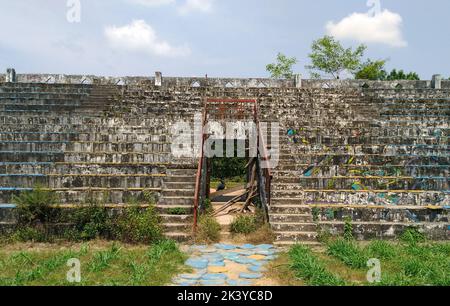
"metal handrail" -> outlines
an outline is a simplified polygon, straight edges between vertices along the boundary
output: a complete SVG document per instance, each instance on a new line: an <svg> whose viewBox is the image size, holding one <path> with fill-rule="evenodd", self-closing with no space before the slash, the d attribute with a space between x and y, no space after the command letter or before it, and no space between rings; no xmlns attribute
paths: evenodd
<svg viewBox="0 0 450 306"><path fill-rule="evenodd" d="M196 233L198 222L199 203L200 199L201 180L202 176L203 165L204 157L204 153L205 135L204 130L206 122L207 117L206 108L206 99L205 102L202 119L201 136L201 141L200 156L198 164L197 172L196 177L196 182L194 198L194 219L193 230L194 234Z"/></svg>

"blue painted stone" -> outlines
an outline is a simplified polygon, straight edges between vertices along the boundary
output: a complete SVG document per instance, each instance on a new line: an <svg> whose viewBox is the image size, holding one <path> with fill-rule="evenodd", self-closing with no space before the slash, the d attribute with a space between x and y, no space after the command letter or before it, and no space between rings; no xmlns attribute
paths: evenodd
<svg viewBox="0 0 450 306"><path fill-rule="evenodd" d="M241 246L238 247L245 250L249 250L257 248L255 247L257 246L250 244L245 244Z"/></svg>
<svg viewBox="0 0 450 306"><path fill-rule="evenodd" d="M179 279L175 279L174 282L176 285L183 286L193 286L197 284L197 280L193 280Z"/></svg>
<svg viewBox="0 0 450 306"><path fill-rule="evenodd" d="M237 251L236 254L247 256L250 256L255 254L255 252L254 251L246 250L239 250L241 251Z"/></svg>
<svg viewBox="0 0 450 306"><path fill-rule="evenodd" d="M207 248L203 249L200 249L200 252L205 253L215 253L216 251L215 249Z"/></svg>
<svg viewBox="0 0 450 306"><path fill-rule="evenodd" d="M225 280L229 277L225 274L221 273L212 273L210 274L206 274L202 276L202 280Z"/></svg>
<svg viewBox="0 0 450 306"><path fill-rule="evenodd" d="M246 258L242 257L238 258L234 260L233 261L240 264L252 264L254 261L251 259Z"/></svg>
<svg viewBox="0 0 450 306"><path fill-rule="evenodd" d="M222 261L218 261L216 262L210 262L209 265L211 267L225 267L225 263Z"/></svg>
<svg viewBox="0 0 450 306"><path fill-rule="evenodd" d="M245 279L259 279L263 277L264 276L260 273L241 273L239 276L240 278Z"/></svg>
<svg viewBox="0 0 450 306"><path fill-rule="evenodd" d="M198 280L202 278L203 274L183 274L178 277L184 280Z"/></svg>
<svg viewBox="0 0 450 306"><path fill-rule="evenodd" d="M273 250L258 250L257 249L256 254L261 255L267 256L272 255L276 252Z"/></svg>
<svg viewBox="0 0 450 306"><path fill-rule="evenodd" d="M233 260L237 259L238 257L239 259L239 255L234 253L225 253L227 254L223 254L224 259Z"/></svg>
<svg viewBox="0 0 450 306"><path fill-rule="evenodd" d="M191 258L186 261L186 265L196 269L206 269L208 265L208 260L202 259L195 259Z"/></svg>
<svg viewBox="0 0 450 306"><path fill-rule="evenodd" d="M213 261L222 261L224 260L224 256L223 256L219 254L206 254L201 257L203 259L209 260L210 262Z"/></svg>
<svg viewBox="0 0 450 306"><path fill-rule="evenodd" d="M230 286L251 286L253 283L251 281L247 280L227 280L227 284Z"/></svg>
<svg viewBox="0 0 450 306"><path fill-rule="evenodd" d="M268 262L265 260L259 260L261 261L256 261L251 264L254 266L261 266L259 267L266 265Z"/></svg>
<svg viewBox="0 0 450 306"><path fill-rule="evenodd" d="M223 280L218 279L220 280L200 280L200 284L203 286L221 286L225 285L225 280L221 279Z"/></svg>
<svg viewBox="0 0 450 306"><path fill-rule="evenodd" d="M248 269L249 271L258 273L267 271L267 269L261 266L250 266Z"/></svg>
<svg viewBox="0 0 450 306"><path fill-rule="evenodd" d="M255 246L259 249L266 250L272 249L275 247L272 245L266 244L263 244Z"/></svg>
<svg viewBox="0 0 450 306"><path fill-rule="evenodd" d="M236 249L236 247L231 245L223 244L216 244L215 247L221 250L232 250Z"/></svg>

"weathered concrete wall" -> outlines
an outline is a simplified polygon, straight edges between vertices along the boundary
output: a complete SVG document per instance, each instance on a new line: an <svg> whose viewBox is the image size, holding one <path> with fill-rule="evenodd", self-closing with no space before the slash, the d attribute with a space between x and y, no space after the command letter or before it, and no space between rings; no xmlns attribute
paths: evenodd
<svg viewBox="0 0 450 306"><path fill-rule="evenodd" d="M302 80L302 88L296 88L295 82L261 79L163 78L161 86L155 86L153 78L100 78L91 76L19 75L16 83L0 84L0 203L10 203L12 195L31 188L37 183L55 191L64 205L80 205L94 198L113 206L127 203L132 197L143 200L145 193L154 192L159 198L158 208L168 221L167 226L177 233L188 231L192 206L196 163L196 158L174 159L171 153L171 126L180 120L192 123L195 113L201 113L204 97L257 98L260 104L261 120L280 123L280 163L274 171L272 213L276 219L288 215L290 219L278 219L272 226L281 233L312 231L312 227L302 220L302 209L325 205L318 217L322 223L338 231L342 226L342 214L330 215L325 213L337 205L353 211L351 215L361 232L369 236L375 233L388 235L412 224L433 229L433 235L440 231L441 239L447 235L447 210L450 205L449 182L449 128L450 105L449 82L443 82L441 90L430 89L429 81L379 82L347 81L333 82ZM171 208L186 208L186 216L171 216ZM289 128L298 131L294 139L286 135ZM370 206L378 206L376 213ZM397 224L394 228L385 222Z"/></svg>

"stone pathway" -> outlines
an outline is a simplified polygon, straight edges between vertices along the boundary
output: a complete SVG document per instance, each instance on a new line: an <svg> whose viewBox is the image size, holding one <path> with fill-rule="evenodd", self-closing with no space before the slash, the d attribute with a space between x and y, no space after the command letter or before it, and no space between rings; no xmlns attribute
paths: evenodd
<svg viewBox="0 0 450 306"><path fill-rule="evenodd" d="M173 283L178 286L245 286L264 285L264 277L265 267L268 263L276 258L278 250L272 245L265 244L259 245L254 245L248 244L242 245L220 244L216 244L212 246L195 245L190 247L188 251L190 257L185 264L194 270L191 274L182 274L173 279Z"/></svg>

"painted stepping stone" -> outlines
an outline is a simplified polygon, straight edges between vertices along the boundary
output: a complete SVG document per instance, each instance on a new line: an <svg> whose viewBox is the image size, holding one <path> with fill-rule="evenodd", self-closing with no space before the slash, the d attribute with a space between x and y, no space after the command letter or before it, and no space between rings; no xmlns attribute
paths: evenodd
<svg viewBox="0 0 450 306"><path fill-rule="evenodd" d="M255 254L259 255L263 255L267 256L275 254L276 253L272 250L259 250L255 252L257 253Z"/></svg>
<svg viewBox="0 0 450 306"><path fill-rule="evenodd" d="M188 259L185 264L195 269L206 269L208 265L208 260L202 259L198 259L190 258L192 259Z"/></svg>
<svg viewBox="0 0 450 306"><path fill-rule="evenodd" d="M245 250L241 250L234 253L237 253L235 254L247 256L253 255L256 253L253 251Z"/></svg>
<svg viewBox="0 0 450 306"><path fill-rule="evenodd" d="M254 266L263 266L267 264L269 262L265 260L261 260L259 261L255 261L251 264Z"/></svg>
<svg viewBox="0 0 450 306"><path fill-rule="evenodd" d="M266 256L262 255L252 255L247 258L251 259L256 260L258 261L266 259Z"/></svg>
<svg viewBox="0 0 450 306"><path fill-rule="evenodd" d="M200 284L203 286L224 286L225 284L225 280L200 280Z"/></svg>
<svg viewBox="0 0 450 306"><path fill-rule="evenodd" d="M236 249L236 247L231 245L223 244L215 244L214 246L219 249L224 250L232 250Z"/></svg>
<svg viewBox="0 0 450 306"><path fill-rule="evenodd" d="M249 271L257 273L263 272L267 271L267 269L261 266L250 266L248 269Z"/></svg>
<svg viewBox="0 0 450 306"><path fill-rule="evenodd" d="M176 285L183 286L193 286L197 284L197 280L193 280L179 279L175 279L174 282Z"/></svg>
<svg viewBox="0 0 450 306"><path fill-rule="evenodd" d="M266 244L263 244L255 246L259 249L267 250L272 249L275 247L272 245Z"/></svg>
<svg viewBox="0 0 450 306"><path fill-rule="evenodd" d="M216 251L216 249L213 249L210 248L206 249L201 249L200 251L203 253L215 253Z"/></svg>
<svg viewBox="0 0 450 306"><path fill-rule="evenodd" d="M213 274L222 273L227 273L228 271L229 270L225 267L214 266L210 266L208 269L208 272Z"/></svg>
<svg viewBox="0 0 450 306"><path fill-rule="evenodd" d="M259 279L263 277L264 276L260 273L241 273L239 276L239 278L246 279Z"/></svg>
<svg viewBox="0 0 450 306"><path fill-rule="evenodd" d="M239 255L238 254L230 253L226 253L228 254L223 254L224 259L233 260L239 258Z"/></svg>
<svg viewBox="0 0 450 306"><path fill-rule="evenodd" d="M178 277L184 280L198 280L202 278L203 274L183 274Z"/></svg>
<svg viewBox="0 0 450 306"><path fill-rule="evenodd" d="M249 244L245 244L241 246L238 247L241 249L248 250L255 249L256 247L255 245Z"/></svg>
<svg viewBox="0 0 450 306"><path fill-rule="evenodd" d="M207 274L203 275L202 280L225 280L229 277L225 274L221 273L209 273L211 274Z"/></svg>
<svg viewBox="0 0 450 306"><path fill-rule="evenodd" d="M253 283L251 281L247 280L227 280L227 284L230 286L251 286Z"/></svg>
<svg viewBox="0 0 450 306"><path fill-rule="evenodd" d="M221 261L225 258L221 255L219 254L206 254L201 257L202 259L206 259L210 261Z"/></svg>
<svg viewBox="0 0 450 306"><path fill-rule="evenodd" d="M239 257L241 258L237 258L233 260L235 263L242 264L252 264L253 262L253 260L247 258Z"/></svg>
<svg viewBox="0 0 450 306"><path fill-rule="evenodd" d="M225 267L225 263L222 261L218 261L216 262L211 262L209 263L209 267Z"/></svg>

